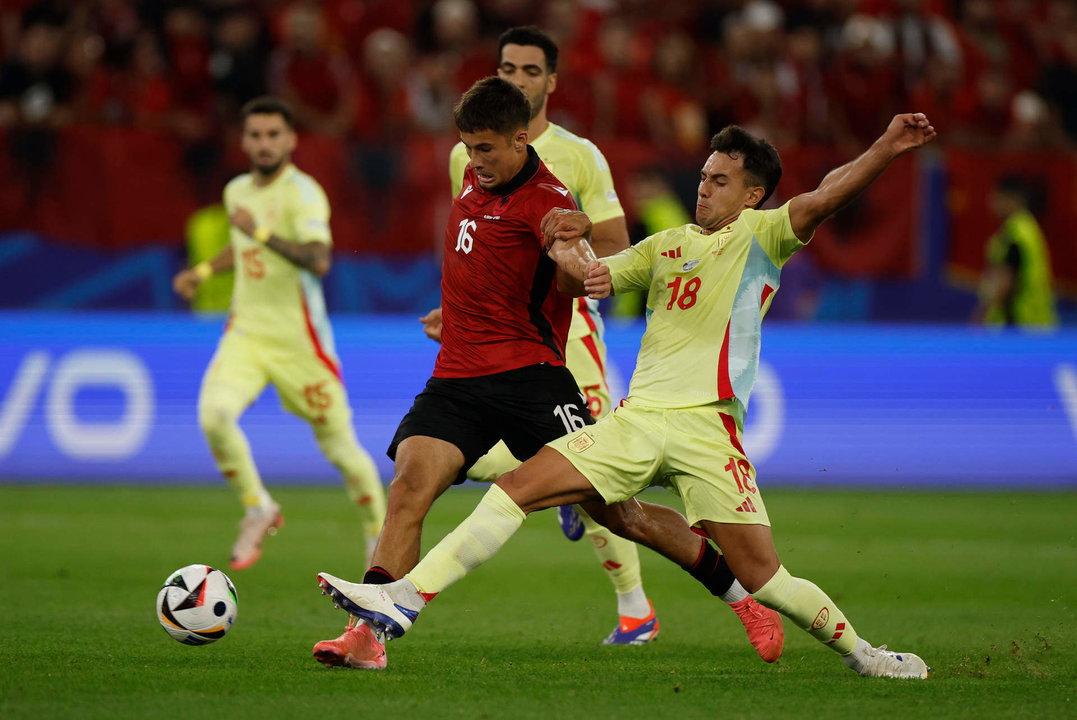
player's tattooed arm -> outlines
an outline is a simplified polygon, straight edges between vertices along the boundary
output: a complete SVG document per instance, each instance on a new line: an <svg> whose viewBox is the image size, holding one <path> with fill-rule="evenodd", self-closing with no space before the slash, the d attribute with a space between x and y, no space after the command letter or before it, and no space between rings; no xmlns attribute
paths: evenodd
<svg viewBox="0 0 1077 720"><path fill-rule="evenodd" d="M229 215L230 223L253 239L264 244L269 248L297 266L308 270L321 278L328 273L331 263L331 253L329 244L318 242L292 242L280 239L264 228L259 228L250 212L241 206L237 206Z"/></svg>
<svg viewBox="0 0 1077 720"><path fill-rule="evenodd" d="M296 243L283 240L271 234L264 244L294 264L310 271L319 277L324 277L329 271L331 264L331 254L330 247L327 243L317 242Z"/></svg>

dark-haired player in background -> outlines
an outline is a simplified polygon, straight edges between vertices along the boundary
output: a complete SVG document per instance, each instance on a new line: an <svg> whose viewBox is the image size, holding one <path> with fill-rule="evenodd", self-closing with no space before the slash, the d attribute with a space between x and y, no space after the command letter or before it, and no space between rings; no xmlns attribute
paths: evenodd
<svg viewBox="0 0 1077 720"><path fill-rule="evenodd" d="M274 385L284 407L310 423L323 454L341 471L349 498L357 505L365 534L368 557L372 552L384 517L385 491L373 460L356 440L320 282L331 266L331 241L328 200L318 182L290 162L297 140L290 106L275 97L255 98L243 107L242 147L251 162L251 171L230 181L224 191L224 203L232 226L230 243L215 258L178 273L174 279L175 292L189 300L200 282L214 274L236 268L230 321L204 377L198 401L199 421L219 470L239 496L246 511L231 556L231 568L244 569L259 560L263 539L283 523L282 511L263 485L238 419L269 383Z"/></svg>

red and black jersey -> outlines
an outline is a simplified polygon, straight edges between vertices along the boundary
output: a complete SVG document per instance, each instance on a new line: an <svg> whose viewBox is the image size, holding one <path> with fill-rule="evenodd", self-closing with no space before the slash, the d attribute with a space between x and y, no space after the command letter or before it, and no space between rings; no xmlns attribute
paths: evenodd
<svg viewBox="0 0 1077 720"><path fill-rule="evenodd" d="M552 207L577 209L571 193L541 162L532 147L528 146L528 161L510 182L489 191L480 187L470 166L465 173L462 190L453 203L445 237L442 286L443 319L442 344L433 375L442 378L478 377L545 362L558 366L565 364L565 348L574 300L557 292L555 263L547 257L539 228L541 220Z"/></svg>

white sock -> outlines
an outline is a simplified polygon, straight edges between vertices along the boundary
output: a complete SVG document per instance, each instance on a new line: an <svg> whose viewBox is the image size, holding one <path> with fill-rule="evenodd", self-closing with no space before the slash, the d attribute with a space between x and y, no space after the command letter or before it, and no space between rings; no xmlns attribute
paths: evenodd
<svg viewBox="0 0 1077 720"><path fill-rule="evenodd" d="M747 598L749 594L743 586L735 579L730 587L718 597L728 604L733 604Z"/></svg>
<svg viewBox="0 0 1077 720"><path fill-rule="evenodd" d="M631 591L624 593L617 593L618 613L621 616L633 618L645 618L650 614L651 610L647 597L641 585L639 585Z"/></svg>

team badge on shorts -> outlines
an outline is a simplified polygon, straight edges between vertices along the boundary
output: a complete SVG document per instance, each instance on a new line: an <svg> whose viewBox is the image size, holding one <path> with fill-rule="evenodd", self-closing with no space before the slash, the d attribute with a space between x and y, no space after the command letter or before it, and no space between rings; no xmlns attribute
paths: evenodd
<svg viewBox="0 0 1077 720"><path fill-rule="evenodd" d="M569 449L577 453L582 453L595 444L594 438L585 432L567 442Z"/></svg>

